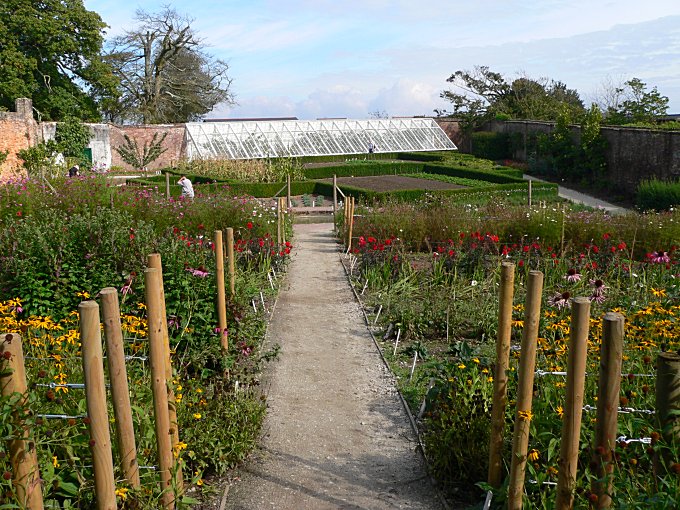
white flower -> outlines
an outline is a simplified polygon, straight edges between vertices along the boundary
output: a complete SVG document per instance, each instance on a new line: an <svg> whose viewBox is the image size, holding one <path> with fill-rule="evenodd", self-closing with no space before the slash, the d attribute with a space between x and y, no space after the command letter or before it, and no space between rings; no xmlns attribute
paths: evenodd
<svg viewBox="0 0 680 510"><path fill-rule="evenodd" d="M478 285L478 282L476 280L472 280L471 282L471 286L473 286L473 287Z"/></svg>

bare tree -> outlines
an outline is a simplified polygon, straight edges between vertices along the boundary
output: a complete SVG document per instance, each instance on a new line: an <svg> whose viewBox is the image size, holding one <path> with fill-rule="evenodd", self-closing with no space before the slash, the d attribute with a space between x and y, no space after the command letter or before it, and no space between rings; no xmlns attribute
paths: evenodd
<svg viewBox="0 0 680 510"><path fill-rule="evenodd" d="M137 27L113 39L107 59L120 81L121 99L117 104L111 106L107 114L111 120L123 121L140 121L148 123L182 122L196 120L210 111L219 103L233 103L233 96L230 91L231 81L228 75L228 64L206 53L204 42L196 36L192 28L193 19L179 13L173 8L165 5L159 13L148 13L142 10L136 12Z"/></svg>

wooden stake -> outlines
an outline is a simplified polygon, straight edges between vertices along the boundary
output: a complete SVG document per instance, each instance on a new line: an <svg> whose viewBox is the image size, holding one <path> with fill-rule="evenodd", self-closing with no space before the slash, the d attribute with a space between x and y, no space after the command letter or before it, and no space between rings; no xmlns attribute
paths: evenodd
<svg viewBox="0 0 680 510"><path fill-rule="evenodd" d="M285 198L282 197L281 200L281 226L282 238L282 242L284 245L286 241L285 222L285 214L287 210L285 203Z"/></svg>
<svg viewBox="0 0 680 510"><path fill-rule="evenodd" d="M286 207L287 209L291 207L292 206L291 197L291 178L290 173L287 177L287 188Z"/></svg>
<svg viewBox="0 0 680 510"><path fill-rule="evenodd" d="M333 214L334 230L338 229L337 228L337 223L336 219L337 211L337 176L335 173L333 176Z"/></svg>
<svg viewBox="0 0 680 510"><path fill-rule="evenodd" d="M176 409L176 402L174 394L173 379L173 373L171 361L171 353L169 339L168 325L164 294L164 283L161 256L157 253L147 255L147 266L158 270L160 289L160 296L161 316L163 341L165 353L165 376L167 384L167 390L168 410L170 423L171 445L174 450L179 442L179 436L178 423ZM183 487L183 478L181 469L176 469L176 487Z"/></svg>
<svg viewBox="0 0 680 510"><path fill-rule="evenodd" d="M354 208L355 200L352 196L349 207L349 223L348 240L347 244L348 248L348 253L351 249L352 245L352 237L354 218Z"/></svg>
<svg viewBox="0 0 680 510"><path fill-rule="evenodd" d="M277 198L277 203L276 207L277 213L277 249L282 243L282 237L281 214L281 202L279 198Z"/></svg>
<svg viewBox="0 0 680 510"><path fill-rule="evenodd" d="M531 270L528 279L524 326L521 345L521 353L519 369L519 382L511 462L510 480L508 491L508 510L521 510L523 501L525 470L526 465L532 404L535 363L542 291L543 275L540 271Z"/></svg>
<svg viewBox="0 0 680 510"><path fill-rule="evenodd" d="M532 181L530 178L528 181L528 207L531 208L532 204Z"/></svg>
<svg viewBox="0 0 680 510"><path fill-rule="evenodd" d="M163 336L162 329L162 316L160 304L160 286L158 270L154 268L146 268L145 273L145 299L146 299L151 371L156 435L158 454L158 469L161 481L161 494L160 501L163 508L170 510L174 509L175 499L172 483L173 455L171 443L171 435L168 408L167 383L165 373Z"/></svg>
<svg viewBox="0 0 680 510"><path fill-rule="evenodd" d="M617 434L617 425L623 349L624 325L624 317L620 314L608 311L603 318L603 338L601 347L598 389L597 416L595 435L594 462L597 466L596 477L592 485L592 490L598 497L597 508L609 508L612 502L610 497L612 486L612 476L614 468L614 453Z"/></svg>
<svg viewBox="0 0 680 510"><path fill-rule="evenodd" d="M123 343L123 338L117 289L108 286L100 291L109 376L115 419L117 441L120 453L120 462L124 476L129 485L134 488L140 488L140 480L136 446L131 409Z"/></svg>
<svg viewBox="0 0 680 510"><path fill-rule="evenodd" d="M226 238L227 256L231 298L234 299L235 295L235 265L234 242L234 233L233 228L230 227L226 229Z"/></svg>
<svg viewBox="0 0 680 510"><path fill-rule="evenodd" d="M223 350L228 352L228 342L226 334L227 330L226 311L225 283L224 274L224 258L223 235L221 230L216 230L215 235L216 276L217 300L217 306L218 326L220 334L220 339Z"/></svg>
<svg viewBox="0 0 680 510"><path fill-rule="evenodd" d="M677 444L680 440L680 420L678 416L680 413L680 355L675 352L662 352L657 359L656 396L656 412L660 428L664 434L664 439L670 444Z"/></svg>
<svg viewBox="0 0 680 510"><path fill-rule="evenodd" d="M170 197L170 176L169 172L165 172L166 190L166 198L169 199Z"/></svg>
<svg viewBox="0 0 680 510"><path fill-rule="evenodd" d="M507 390L511 336L512 313L514 290L514 279L515 265L504 261L501 266L501 278L499 300L498 330L496 348L496 361L493 384L494 388L491 423L491 431L489 457L488 483L495 488L500 488L503 478L502 467L503 439L505 424L505 410L507 402ZM448 308L447 310L447 341L448 339Z"/></svg>
<svg viewBox="0 0 680 510"><path fill-rule="evenodd" d="M79 307L82 360L86 394L87 413L90 421L89 425L90 441L93 459L96 501L98 510L116 510L115 484L113 470L112 448L110 436L106 397L103 363L102 343L100 325L99 305L94 301L89 300L80 303Z"/></svg>
<svg viewBox="0 0 680 510"><path fill-rule="evenodd" d="M587 357L587 343L589 330L590 308L590 299L583 297L576 297L572 303L572 316L567 370L566 391L566 401L563 417L560 454L558 462L559 470L556 501L555 509L560 510L568 510L573 509L578 459Z"/></svg>
<svg viewBox="0 0 680 510"><path fill-rule="evenodd" d="M30 434L29 428L25 427L22 436L9 441L10 460L13 474L12 482L16 492L17 501L22 507L32 510L42 510L44 507L36 449L28 441ZM13 417L17 422L21 423L27 410L21 410L26 402L27 387L22 343L20 335L14 333L2 334L0 346L0 353L9 353L9 359L0 356L2 370L10 374L2 379L1 389L3 397L9 397L15 394L20 394L21 398L17 401Z"/></svg>

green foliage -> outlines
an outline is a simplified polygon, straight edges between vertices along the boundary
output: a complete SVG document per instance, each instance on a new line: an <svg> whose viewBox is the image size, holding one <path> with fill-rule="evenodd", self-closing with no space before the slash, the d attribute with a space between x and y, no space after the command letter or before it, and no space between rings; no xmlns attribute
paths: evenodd
<svg viewBox="0 0 680 510"><path fill-rule="evenodd" d="M573 120L568 109L564 109L558 117L555 127L551 133L538 136L538 159L543 159L547 165L547 173L552 174L556 177L573 181L583 181L599 185L606 168L606 162L605 155L607 144L600 131L602 118L599 108L593 104L589 110L582 116L580 134L574 129Z"/></svg>
<svg viewBox="0 0 680 510"><path fill-rule="evenodd" d="M133 139L124 133L125 145L114 147L123 161L137 169L141 170L161 156L168 149L162 147L164 141L168 134L166 130L158 139L158 132L155 132L150 142L145 142L143 147L140 148L136 139Z"/></svg>
<svg viewBox="0 0 680 510"><path fill-rule="evenodd" d="M304 174L307 179L323 179L332 178L334 174L340 177L347 177L351 176L358 177L363 176L386 175L394 175L417 172L423 168L423 164L419 162L388 162L376 160L360 161L350 162L314 168L308 168L304 169Z"/></svg>
<svg viewBox="0 0 680 510"><path fill-rule="evenodd" d="M662 211L680 207L680 181L664 181L657 179L641 180L636 192L636 206L642 211L651 210Z"/></svg>
<svg viewBox="0 0 680 510"><path fill-rule="evenodd" d="M38 2L30 0L8 0L0 3L0 58L3 71L0 75L0 105L10 109L14 107L14 101L21 97L31 98L34 106L44 120L62 120L68 115L75 115L87 120L99 120L97 97L111 96L115 89L115 81L108 66L102 62L101 53L105 24L97 13L85 9L82 0L49 0Z"/></svg>
<svg viewBox="0 0 680 510"><path fill-rule="evenodd" d="M616 89L615 93L623 99L620 103L610 106L606 114L606 123L619 125L633 123L649 123L654 122L657 118L665 115L668 108L669 98L660 94L657 89L657 87L653 87L651 91L646 90L647 85L638 78L633 78L625 83L623 87Z"/></svg>
<svg viewBox="0 0 680 510"><path fill-rule="evenodd" d="M42 178L55 177L63 172L63 168L59 167L55 162L55 157L57 153L57 147L55 141L48 141L39 143L31 147L20 150L17 154L23 161L23 165L30 176L34 176Z"/></svg>
<svg viewBox="0 0 680 510"><path fill-rule="evenodd" d="M510 149L510 136L506 133L500 133L481 131L475 131L471 136L472 154L478 157L496 161L509 158L511 156Z"/></svg>
<svg viewBox="0 0 680 510"><path fill-rule="evenodd" d="M493 72L486 66L477 66L471 71L458 70L446 80L463 92L452 90L443 91L439 96L453 103L452 115L460 119L463 130L469 132L481 126L484 122L497 117L518 119L555 120L561 109L567 108L571 114L580 114L584 109L583 104L576 90L568 89L564 83L546 79L533 79L526 77L519 77L510 83L499 73ZM440 115L446 114L445 110L436 112Z"/></svg>
<svg viewBox="0 0 680 510"><path fill-rule="evenodd" d="M63 154L65 158L69 159L78 163L85 163L83 156L83 152L89 143L92 135L88 127L77 118L72 116L67 116L63 122L58 123L56 127L55 140L57 150Z"/></svg>
<svg viewBox="0 0 680 510"><path fill-rule="evenodd" d="M9 151L0 151L0 166L5 162L9 153Z"/></svg>

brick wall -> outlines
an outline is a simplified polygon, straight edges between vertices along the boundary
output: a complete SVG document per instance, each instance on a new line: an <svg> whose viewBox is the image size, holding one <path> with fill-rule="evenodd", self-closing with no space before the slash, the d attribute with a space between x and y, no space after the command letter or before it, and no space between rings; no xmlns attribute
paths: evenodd
<svg viewBox="0 0 680 510"><path fill-rule="evenodd" d="M456 146L461 151L469 151L469 140L463 134L459 121L455 120L435 118L434 120Z"/></svg>
<svg viewBox="0 0 680 510"><path fill-rule="evenodd" d="M0 112L0 151L8 151L8 155L6 161L0 167L0 181L15 175L17 171L23 173L21 168L22 162L17 154L20 150L28 148L34 145L40 141L40 132L38 128L38 123L33 119L32 110L32 104L30 100L21 98L16 100L16 112Z"/></svg>
<svg viewBox="0 0 680 510"><path fill-rule="evenodd" d="M145 144L150 144L153 137L157 132L159 138L167 131L167 135L163 143L163 148L167 149L157 160L150 164L148 169L151 170L175 165L185 154L185 124L168 125L126 126L115 126L111 125L109 131L109 138L111 150L111 166L119 166L131 170L137 170L123 162L115 148L126 144L124 137L125 133L133 140L135 140L140 148Z"/></svg>

